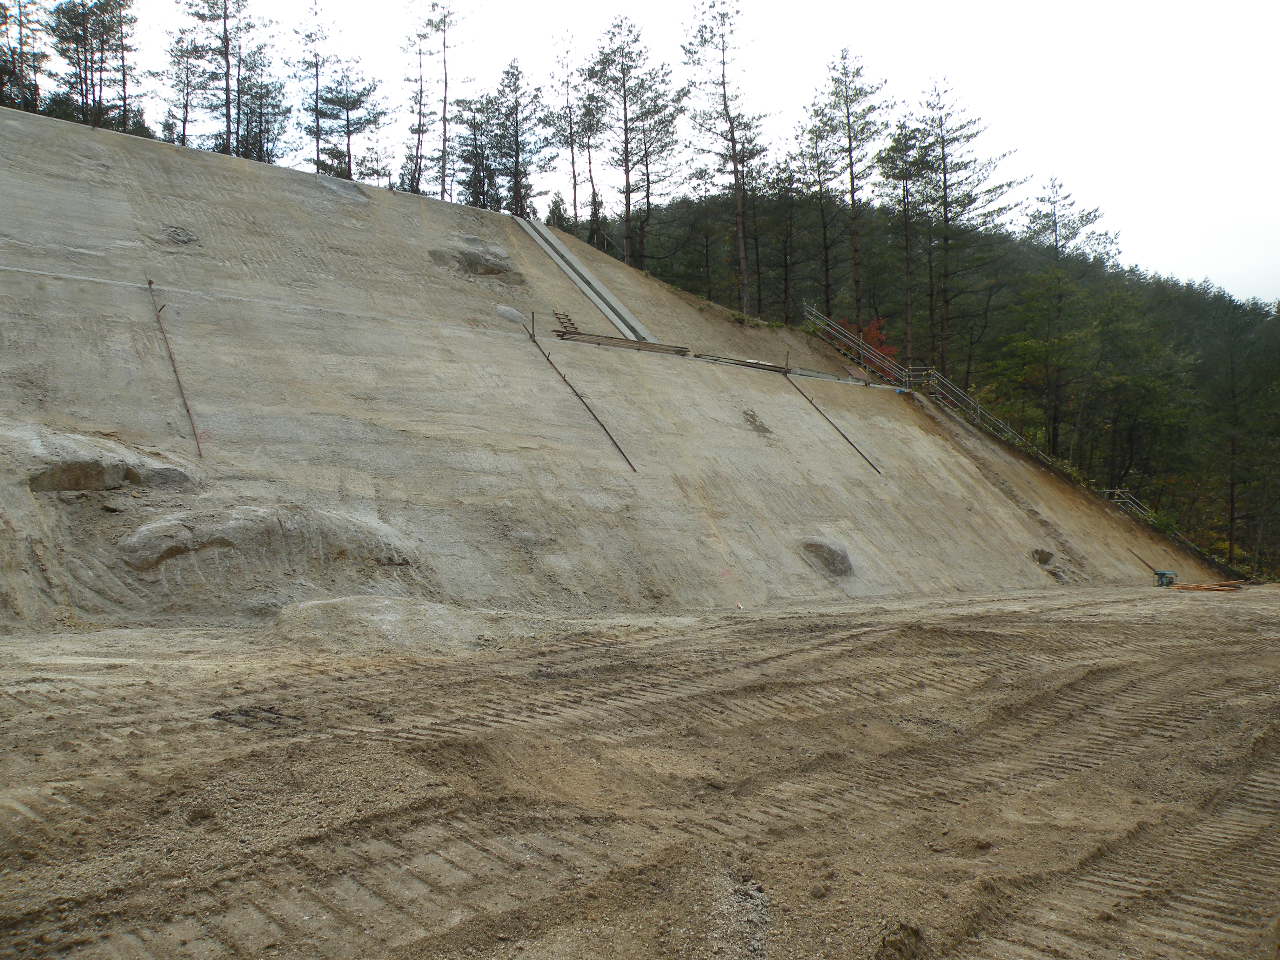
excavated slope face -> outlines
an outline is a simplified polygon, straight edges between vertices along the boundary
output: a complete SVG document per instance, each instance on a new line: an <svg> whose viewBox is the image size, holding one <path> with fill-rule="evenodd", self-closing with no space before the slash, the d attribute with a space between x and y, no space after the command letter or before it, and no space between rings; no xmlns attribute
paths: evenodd
<svg viewBox="0 0 1280 960"><path fill-rule="evenodd" d="M617 333L509 217L0 110L0 465L0 624L65 619L136 623L188 614L229 618L272 614L286 604L359 593L451 604L572 611L784 605L890 593L1045 587L1056 582L1144 584L1150 573L1135 556L1193 579L1211 573L1159 537L909 394L557 340L550 335L553 310L568 313L584 333ZM737 324L730 315L567 240L656 337L697 351L843 373L839 358L805 335ZM515 320L536 313L539 342L615 437L624 457Z"/></svg>

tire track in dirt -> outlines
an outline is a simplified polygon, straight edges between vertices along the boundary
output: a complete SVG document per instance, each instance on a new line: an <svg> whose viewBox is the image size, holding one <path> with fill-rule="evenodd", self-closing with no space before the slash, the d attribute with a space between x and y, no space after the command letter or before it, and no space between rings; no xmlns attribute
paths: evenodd
<svg viewBox="0 0 1280 960"><path fill-rule="evenodd" d="M637 860L641 847L656 851L661 835L642 827L618 825L596 829L553 820L496 826L460 817L404 824L391 837L378 833L342 838L321 836L278 859L222 878L217 886L189 897L178 914L159 923L131 925L71 951L70 956L91 958L256 957L268 949L283 956L349 958L369 957L370 941L385 949L441 932L483 911L468 904L483 903L488 914L504 912L578 886L588 885ZM219 897L219 889L234 888L234 897ZM614 848L627 843L630 852L620 857Z"/></svg>
<svg viewBox="0 0 1280 960"><path fill-rule="evenodd" d="M719 731L753 724L826 716L836 711L972 692L998 674L1007 677L1075 661L1074 654L1009 653L990 657L981 668L962 668L948 664L921 664L904 673L899 659L881 657L848 673L825 672L820 689L810 680L781 696L766 686L778 673L811 675L831 661L846 657L857 647L873 641L884 630L868 630L853 634L841 629L837 635L747 662L726 663L717 646L691 651L691 659L641 680L631 674L529 699L519 691L504 692L488 709L434 722L415 717L412 725L325 727L325 722L362 708L375 715L399 694L401 699L436 668L410 659L366 675L349 669L335 675L319 670L327 680L316 690L285 680L297 700L315 701L320 708L307 717L285 712L297 708L274 697L266 704L254 696L212 716L187 717L159 723L134 723L126 729L129 738L118 738L95 723L95 732L119 748L122 784L136 786L127 761L134 737L142 737L154 748L189 766L211 751L221 759L316 742L332 736L413 744L475 737L506 727L582 729L603 743L621 743L656 726L676 727L692 720ZM24 830L30 838L52 843L58 828L44 824L52 815L68 813L67 783L62 790L26 791L20 805L8 804L6 828ZM108 784L98 778L89 791L95 804L102 804ZM82 743L81 752L102 753L102 743ZM627 725L620 733L609 732L619 722ZM228 730L228 720L248 733ZM158 698L148 691L148 703Z"/></svg>
<svg viewBox="0 0 1280 960"><path fill-rule="evenodd" d="M748 656L775 648L780 624L813 625L827 635L818 641L764 658L791 658L815 649L874 634L891 635L898 625L872 621L832 625L830 618L801 615L777 618L737 618L676 633L655 629L636 631L620 640L583 636L513 651L510 655L485 661L482 668L453 663L443 672L439 665L406 655L340 660L336 658L277 659L263 664L267 670L244 670L239 676L184 688L182 700L164 697L156 685L146 681L112 684L62 676L34 677L6 692L23 710L0 713L0 721L23 719L23 712L55 711L64 725L89 725L109 742L111 735L145 726L147 736L164 736L159 724L206 721L213 712L259 707L262 700L288 702L300 696L299 686L309 684L305 696L326 699L327 693L343 694L351 701L355 687L364 690L364 700L374 708L390 695L425 688L424 701L438 700L444 690L464 688L475 680L508 673L518 682L533 681L535 669L554 669L567 673L577 666L587 669L600 665L598 654L661 657L671 667L655 677L671 680L703 661L714 664L704 675L738 668L741 662L725 660L725 646L732 640L739 655ZM972 605L991 603L972 599L948 602L941 612L961 617ZM1075 649L1082 652L1108 645L1103 638L1079 638ZM1069 604L1042 602L1033 609L1041 615L1071 608ZM1126 598L1099 598L1094 605L1131 602ZM1045 662L1062 662L1053 656Z"/></svg>
<svg viewBox="0 0 1280 960"><path fill-rule="evenodd" d="M931 809L976 798L988 793L1007 794L1041 788L1108 763L1140 756L1149 749L1164 747L1204 721L1205 707L1213 703L1216 687L1203 683L1204 661L1225 656L1218 651L1177 665L1150 664L1133 676L1133 668L1095 668L1049 692L1039 694L1019 709L956 741L909 748L860 766L854 774L841 762L752 788L740 811L750 824L766 824L768 830L810 828L837 815L879 815L892 809ZM743 840L761 835L720 817L678 826L695 838ZM1274 685L1264 677L1249 685L1249 695L1263 702L1274 698ZM1232 693L1241 700L1242 690L1233 685ZM1239 659L1253 654L1240 650Z"/></svg>
<svg viewBox="0 0 1280 960"><path fill-rule="evenodd" d="M223 860L206 878L148 877L168 892L168 908L157 912L143 884L104 888L8 917L2 936L10 943L71 949L84 956L251 957L273 948L294 956L362 957L435 936L470 917L519 909L560 891L577 890L677 847L747 841L754 845L840 817L868 817L1038 789L1111 763L1165 748L1201 724L1224 687L1242 710L1275 699L1266 677L1241 681L1230 676L1232 666L1273 649L1266 641L1206 643L1194 654L1170 655L1175 644L1160 635L1119 639L1091 629L1041 649L1024 629L1021 649L997 632L960 630L944 650L895 652L897 625L855 628L814 617L795 617L802 643L781 642L766 620L697 625L673 637L658 630L635 642L568 643L544 658L526 652L442 672L441 662L403 657L323 664L246 683L239 677L218 688L244 697L230 702L247 711L281 690L314 703L298 719L311 723L385 707L414 712L411 723L374 723L364 730L338 724L300 732L289 723L237 727L197 714L210 705L210 690L196 689L197 708L186 707L191 690L141 691L155 714L182 713L173 721L153 718L142 736L164 742L168 764L199 765L267 758L290 741L356 747L408 728L407 745L415 750L521 730L578 736L609 747L698 722L717 734L810 718L834 722L852 710L900 709L920 700L963 703L979 688L1003 681L985 694L1006 705L970 729L868 759L834 754L800 766L764 765L737 787L623 819L596 816L553 804L512 812L507 799L464 801L462 813L435 805L412 805L319 830L302 841ZM80 771L77 796L59 796L42 809L38 797L17 793L15 840L31 844L30 819L45 821L51 843L64 819L86 812L111 819L130 810L129 778L113 773L85 777ZM1230 900L1236 888L1201 894L1182 887L1203 912ZM84 718L110 716L116 687L81 708ZM1186 911L1165 922L1153 908L1148 920L1175 942ZM1242 884L1258 874L1251 866L1214 882ZM644 657L666 657L662 670L643 669ZM464 697L477 705L459 711L455 702Z"/></svg>
<svg viewBox="0 0 1280 960"><path fill-rule="evenodd" d="M833 816L916 807L932 801L941 784L962 783L971 797L993 789L1029 789L1165 742L1197 721L1201 707L1169 696L1200 669L1198 657L1183 663L1094 669L1034 698L1026 709L995 720L968 743L918 751L915 756L888 758L870 778L837 768L744 798L731 798L715 811L680 810L683 819L660 824L597 824L587 830L570 826L546 835L555 837L555 850L517 833L497 834L500 847L529 850L523 869L539 879L530 895L585 883L690 839L717 843L758 838L781 828L807 827ZM129 950L146 949L151 956L164 956L178 938L200 946L185 951L192 956L251 956L252 948L234 939L232 916L264 916L257 936L295 945L326 937L311 955L356 956L365 934L330 887L339 882L359 884L371 916L404 908L382 893L407 882L436 892L428 902L458 923L457 904L464 890L472 902L490 903L498 913L522 902L507 890L516 858L477 851L468 838L493 835L461 821L422 821L420 814L391 814L353 829L331 832L274 864L245 864L243 874L254 886L226 902L212 901L158 926L147 925L117 932L84 955L129 956ZM1020 748L1030 752L996 770L973 773L975 763L1009 756ZM81 905L100 915L120 911L119 904ZM1078 729L1096 724L1102 731L1081 744ZM1157 729L1159 733L1134 743L1137 729ZM609 851L609 855L582 858L573 850ZM319 843L328 849L324 859L306 853Z"/></svg>
<svg viewBox="0 0 1280 960"><path fill-rule="evenodd" d="M1090 960L1097 957L1151 958L1177 956L1238 960L1259 935L1275 910L1280 863L1280 821L1275 800L1280 793L1280 759L1272 756L1248 770L1236 786L1190 822L1165 830L1142 830L1130 841L1093 858L1070 876L1055 878L1020 907L999 911L1003 915L949 954L959 960Z"/></svg>

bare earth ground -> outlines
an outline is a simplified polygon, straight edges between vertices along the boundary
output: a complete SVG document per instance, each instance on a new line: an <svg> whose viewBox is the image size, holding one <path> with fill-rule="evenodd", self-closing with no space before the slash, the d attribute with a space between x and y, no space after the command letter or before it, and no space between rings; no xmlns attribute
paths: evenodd
<svg viewBox="0 0 1280 960"><path fill-rule="evenodd" d="M226 628L117 630L0 638L5 754L0 803L0 952L7 956L442 958L1036 958L1275 957L1280 888L1280 589L1262 586L1226 596L1117 588L874 603L816 612L568 623L524 639L483 638L451 655L341 641L318 648L271 631Z"/></svg>

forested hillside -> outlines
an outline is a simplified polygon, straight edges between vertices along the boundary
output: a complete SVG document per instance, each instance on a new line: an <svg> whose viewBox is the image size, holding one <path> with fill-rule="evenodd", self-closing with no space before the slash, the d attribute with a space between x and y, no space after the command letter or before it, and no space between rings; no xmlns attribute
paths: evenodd
<svg viewBox="0 0 1280 960"><path fill-rule="evenodd" d="M547 220L642 270L740 312L744 322L800 324L804 302L858 331L907 363L932 365L1098 487L1127 488L1206 548L1238 568L1273 572L1280 563L1280 326L1275 305L1240 301L1209 283L1191 284L1121 266L1115 237L1100 229L1101 216L1049 177L1040 186L1010 182L983 143L983 125L943 82L917 96L895 97L846 50L837 53L809 105L796 104L793 137L770 140L742 94L734 9L715 0L691 10L685 45L666 60L649 50L638 27L624 16L546 79L531 78L512 60L492 87L450 78L450 55L458 30L481 31L447 4L433 3L405 35L402 90L383 91L342 48L342 35L316 3L304 24L274 24L245 0L190 0L177 6L164 69L140 70L132 0L0 0L0 105L270 163L287 162L328 175Z"/></svg>

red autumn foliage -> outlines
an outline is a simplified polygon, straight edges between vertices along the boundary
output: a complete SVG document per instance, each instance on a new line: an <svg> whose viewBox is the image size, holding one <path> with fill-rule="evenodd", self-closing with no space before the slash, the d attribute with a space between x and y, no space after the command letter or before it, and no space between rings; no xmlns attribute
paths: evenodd
<svg viewBox="0 0 1280 960"><path fill-rule="evenodd" d="M867 344L889 358L895 357L899 352L897 347L890 344L887 340L884 328L885 318L876 316L860 328L845 320L839 320L840 324L853 333L857 335Z"/></svg>

